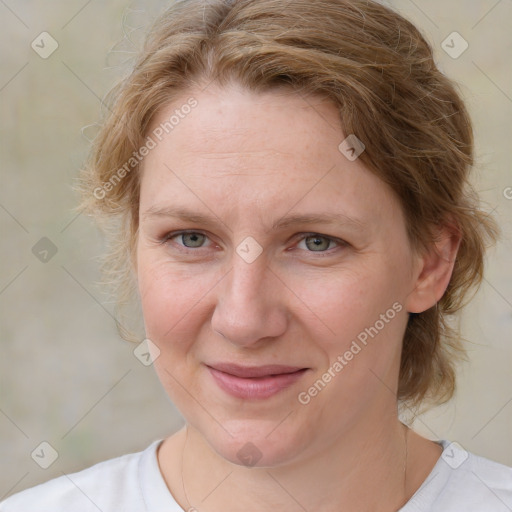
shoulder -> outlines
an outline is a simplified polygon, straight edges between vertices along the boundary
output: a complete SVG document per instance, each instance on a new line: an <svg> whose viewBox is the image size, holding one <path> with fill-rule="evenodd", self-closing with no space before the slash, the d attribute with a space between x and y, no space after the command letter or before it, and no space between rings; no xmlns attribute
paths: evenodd
<svg viewBox="0 0 512 512"><path fill-rule="evenodd" d="M438 442L443 446L442 455L426 480L410 501L410 508L403 508L404 512L424 510L442 510L447 512L464 510L466 512L510 512L512 508L512 468L467 451L457 443L443 440Z"/></svg>
<svg viewBox="0 0 512 512"><path fill-rule="evenodd" d="M472 453L466 452L458 443L448 443L443 453L443 458L449 468L451 476L450 483L450 491L460 499L464 496L472 502L475 510L510 511L512 507L512 468Z"/></svg>
<svg viewBox="0 0 512 512"><path fill-rule="evenodd" d="M154 442L145 451L126 455L100 463L82 471L56 478L45 483L13 495L0 504L0 512L67 512L71 510L78 512L121 510L127 512L145 510L144 499L140 488L139 467L144 455L154 453L159 442Z"/></svg>

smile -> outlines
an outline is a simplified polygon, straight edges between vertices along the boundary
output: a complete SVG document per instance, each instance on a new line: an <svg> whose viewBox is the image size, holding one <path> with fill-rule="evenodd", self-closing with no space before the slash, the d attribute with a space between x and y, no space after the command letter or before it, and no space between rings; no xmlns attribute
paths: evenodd
<svg viewBox="0 0 512 512"><path fill-rule="evenodd" d="M232 373L208 366L207 368L220 389L232 396L245 399L262 399L270 397L291 386L299 380L308 369L308 368L297 369L289 368L278 373L275 368L265 369L270 367L248 368L240 370L240 366L230 370ZM276 372L276 373L269 373L269 371ZM251 374L256 376L246 376ZM234 375L235 371L238 375ZM260 375L265 372L266 374Z"/></svg>

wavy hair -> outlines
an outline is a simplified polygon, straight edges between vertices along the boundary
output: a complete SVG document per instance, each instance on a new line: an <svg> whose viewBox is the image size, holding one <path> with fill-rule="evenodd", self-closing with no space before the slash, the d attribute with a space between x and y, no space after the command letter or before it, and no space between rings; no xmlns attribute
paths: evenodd
<svg viewBox="0 0 512 512"><path fill-rule="evenodd" d="M398 392L398 400L415 406L424 402L441 403L452 397L455 387L455 365L465 354L459 330L449 325L452 317L467 301L470 289L476 290L482 281L486 246L495 243L500 232L494 219L483 210L468 178L474 163L472 124L456 86L436 67L431 46L414 25L384 5L367 0L187 0L175 3L154 22L128 76L121 80L107 97L109 107L80 178L82 201L79 209L95 217L106 232L109 243L103 266L107 282L114 286L119 306L125 305L134 292L133 258L138 226L139 204L139 163L130 160L144 144L154 115L177 97L198 84L237 82L249 90L259 92L285 86L302 94L320 94L336 104L345 133L352 133L367 144L361 159L368 168L394 190L404 212L409 240L416 251L426 250L435 239L435 228L450 218L462 237L448 289L436 306L418 314L410 314L403 341ZM129 333L121 329L121 335L128 339Z"/></svg>

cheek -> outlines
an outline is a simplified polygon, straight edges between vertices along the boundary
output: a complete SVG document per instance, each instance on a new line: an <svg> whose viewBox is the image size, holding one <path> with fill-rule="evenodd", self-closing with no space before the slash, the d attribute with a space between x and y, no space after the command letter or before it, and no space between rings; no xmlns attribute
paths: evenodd
<svg viewBox="0 0 512 512"><path fill-rule="evenodd" d="M361 266L356 270L343 270L336 274L325 275L314 282L302 282L296 294L303 299L306 309L314 312L317 318L316 322L328 334L323 338L336 350L341 348L366 328L372 325L396 302L401 300L400 287L390 270L375 261L366 266Z"/></svg>
<svg viewBox="0 0 512 512"><path fill-rule="evenodd" d="M308 385L314 385L318 378L328 384L317 402L317 406L332 401L332 409L337 413L346 412L357 406L357 401L366 402L381 389L392 389L394 385L394 375L399 359L401 344L407 319L403 301L402 289L405 285L396 279L395 264L387 265L374 259L370 264L358 267L357 271L343 272L324 280L321 286L313 286L309 304L329 330L323 327L324 336L314 336L321 332L319 328L311 332L312 338L325 355L324 364ZM322 389L323 383L318 383L317 388ZM311 389L313 395L318 391Z"/></svg>
<svg viewBox="0 0 512 512"><path fill-rule="evenodd" d="M194 341L199 338L199 331L204 323L206 301L205 292L212 287L205 276L200 275L200 271L184 273L168 263L154 260L147 255L141 255L139 260L138 283L147 337L159 348L159 356L154 363L154 368L163 387L175 405L191 421L199 413L190 401L190 392L195 396L200 396L201 392L199 385L191 376L194 369L189 365L194 365Z"/></svg>
<svg viewBox="0 0 512 512"><path fill-rule="evenodd" d="M155 343L163 348L168 346L167 340L186 340L199 327L198 317L203 311L208 292L214 287L215 282L197 268L194 272L180 270L164 262L153 261L150 257L142 255L139 261L138 283L147 336Z"/></svg>

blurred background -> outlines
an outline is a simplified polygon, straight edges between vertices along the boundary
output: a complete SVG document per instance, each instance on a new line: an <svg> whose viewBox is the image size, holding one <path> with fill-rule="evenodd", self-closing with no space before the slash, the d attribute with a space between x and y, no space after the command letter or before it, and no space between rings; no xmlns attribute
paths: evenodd
<svg viewBox="0 0 512 512"><path fill-rule="evenodd" d="M133 354L137 345L122 341L116 331L112 304L97 283L100 279L98 257L103 251L103 238L90 219L72 212L78 200L72 186L94 136L102 99L115 82L124 75L150 21L170 3L153 0L143 2L84 0L0 0L0 132L1 172L0 209L1 243L0 294L1 336L0 373L0 499L64 473L77 471L105 459L144 449L153 440L167 436L183 426L183 420L161 388L152 369ZM427 412L415 421L414 428L430 439L447 439L459 442L465 449L512 466L512 209L512 178L510 153L512 117L512 83L510 57L512 50L512 1L398 0L385 2L418 25L435 48L440 69L459 83L475 123L478 161L473 178L489 212L493 211L503 230L503 239L489 254L487 272L480 291L461 317L463 334L468 341L469 362L460 368L458 393L450 403Z"/></svg>

